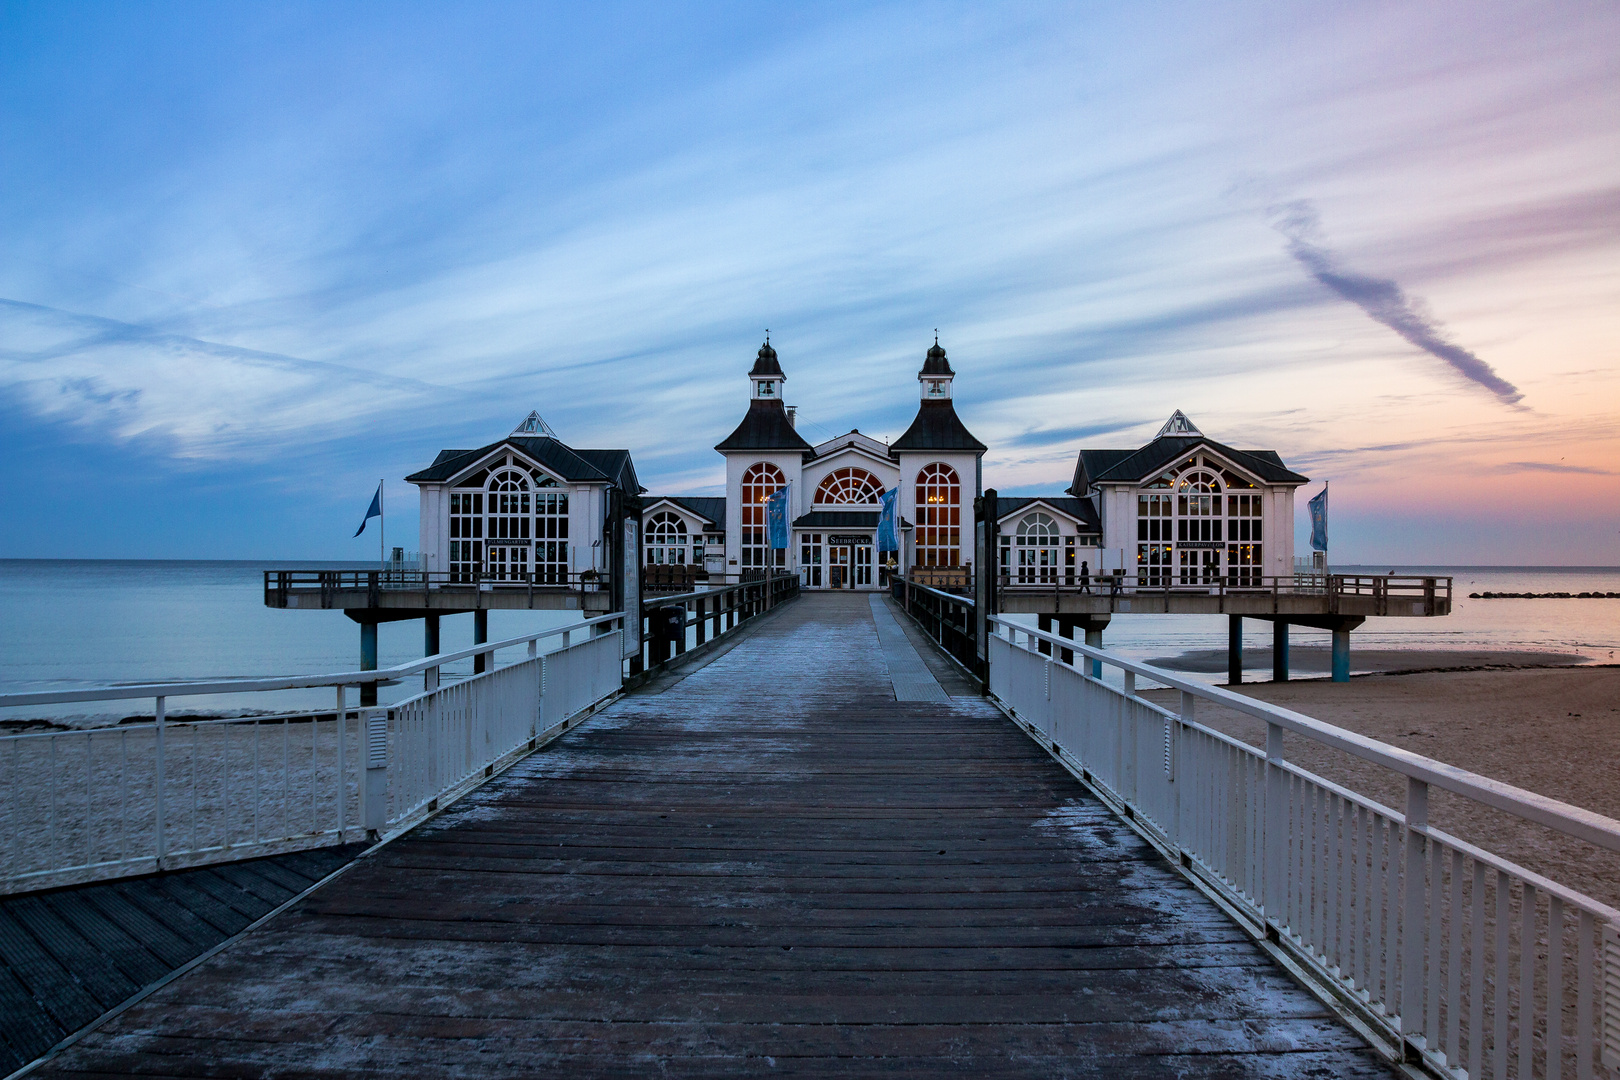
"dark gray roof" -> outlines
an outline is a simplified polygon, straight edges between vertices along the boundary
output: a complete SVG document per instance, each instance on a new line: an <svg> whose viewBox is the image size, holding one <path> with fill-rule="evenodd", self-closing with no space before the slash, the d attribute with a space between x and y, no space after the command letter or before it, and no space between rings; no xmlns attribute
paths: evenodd
<svg viewBox="0 0 1620 1080"><path fill-rule="evenodd" d="M1030 496L1026 497L998 497L996 501L996 519L1000 520L1037 502L1043 502L1081 522L1088 527L1100 532L1101 522L1092 499L1063 496Z"/></svg>
<svg viewBox="0 0 1620 1080"><path fill-rule="evenodd" d="M936 401L921 401L917 416L904 434L891 445L891 452L922 450L962 450L982 453L987 449L965 427L958 417L950 400Z"/></svg>
<svg viewBox="0 0 1620 1080"><path fill-rule="evenodd" d="M940 347L936 338L934 345L928 350L921 372L922 376L939 375L954 375L946 356L946 351Z"/></svg>
<svg viewBox="0 0 1620 1080"><path fill-rule="evenodd" d="M777 353L767 340L760 349L753 367L750 372L750 376L761 376L768 375L786 378L778 362Z"/></svg>
<svg viewBox="0 0 1620 1080"><path fill-rule="evenodd" d="M860 529L876 529L881 515L879 511L813 511L797 518L792 522L794 528L810 528L833 529L843 528ZM900 524L901 529L908 530L912 528L912 523L902 518Z"/></svg>
<svg viewBox="0 0 1620 1080"><path fill-rule="evenodd" d="M404 478L411 483L444 483L463 470L504 447L509 447L569 482L609 482L635 494L641 491L628 450L575 450L552 438L540 437L514 436L475 450L442 451L431 466Z"/></svg>
<svg viewBox="0 0 1620 1080"><path fill-rule="evenodd" d="M784 450L802 452L812 450L811 445L799 436L787 416L785 406L780 399L753 399L743 420L729 436L714 448L719 451L746 450Z"/></svg>
<svg viewBox="0 0 1620 1080"><path fill-rule="evenodd" d="M716 530L724 532L726 520L726 499L722 497L660 496L646 500L645 506L662 499L672 502L711 522Z"/></svg>
<svg viewBox="0 0 1620 1080"><path fill-rule="evenodd" d="M1268 483L1294 485L1309 483L1308 478L1287 468L1276 451L1268 450L1237 450L1203 436L1168 435L1157 438L1137 450L1081 450L1078 455L1073 484L1068 490L1071 494L1085 495L1092 485L1100 483L1135 483L1150 479L1201 446L1208 448Z"/></svg>

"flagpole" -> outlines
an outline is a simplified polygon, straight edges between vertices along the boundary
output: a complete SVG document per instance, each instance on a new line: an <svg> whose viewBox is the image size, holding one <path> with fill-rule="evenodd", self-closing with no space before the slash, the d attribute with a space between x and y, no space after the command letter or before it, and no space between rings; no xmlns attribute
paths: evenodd
<svg viewBox="0 0 1620 1080"><path fill-rule="evenodd" d="M380 569L386 568L385 549L385 527L386 523L385 506L384 480L380 478L378 491L379 499L379 557Z"/></svg>

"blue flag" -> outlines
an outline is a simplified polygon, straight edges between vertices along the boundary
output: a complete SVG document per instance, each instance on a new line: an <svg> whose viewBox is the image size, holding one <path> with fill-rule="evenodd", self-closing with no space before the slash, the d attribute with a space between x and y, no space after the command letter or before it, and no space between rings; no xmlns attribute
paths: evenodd
<svg viewBox="0 0 1620 1080"><path fill-rule="evenodd" d="M1311 546L1314 551L1326 552L1328 548L1327 519L1327 501L1328 491L1325 484L1324 490L1308 502L1311 521Z"/></svg>
<svg viewBox="0 0 1620 1080"><path fill-rule="evenodd" d="M380 517L382 513L381 504L382 487L379 483L379 487L372 500L359 528L353 536L357 537L362 534L369 520L374 517Z"/></svg>
<svg viewBox="0 0 1620 1080"><path fill-rule="evenodd" d="M788 521L788 488L784 487L769 496L766 505L766 517L768 546L773 549L785 549L789 547Z"/></svg>
<svg viewBox="0 0 1620 1080"><path fill-rule="evenodd" d="M881 501L881 511L877 534L877 548L879 552L899 552L898 516L897 508L899 488L884 492Z"/></svg>

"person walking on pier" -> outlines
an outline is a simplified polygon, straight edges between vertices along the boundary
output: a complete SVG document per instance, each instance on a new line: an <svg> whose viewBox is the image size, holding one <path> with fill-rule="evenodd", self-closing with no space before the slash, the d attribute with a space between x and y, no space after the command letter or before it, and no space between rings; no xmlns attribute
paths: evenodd
<svg viewBox="0 0 1620 1080"><path fill-rule="evenodd" d="M1088 562L1083 560L1080 567L1079 582L1080 591L1084 594L1089 594L1090 588L1090 576Z"/></svg>

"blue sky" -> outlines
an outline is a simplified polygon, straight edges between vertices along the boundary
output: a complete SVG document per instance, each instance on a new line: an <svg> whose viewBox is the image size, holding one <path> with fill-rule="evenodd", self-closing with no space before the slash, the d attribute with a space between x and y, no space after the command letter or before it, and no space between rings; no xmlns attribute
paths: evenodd
<svg viewBox="0 0 1620 1080"><path fill-rule="evenodd" d="M0 4L0 450L8 459L0 557L366 557L372 537L348 539L378 477L389 478L391 538L414 539L414 492L400 480L444 447L483 445L536 408L575 446L628 446L655 492L713 493L723 480L716 443L744 409L747 365L769 326L808 435L900 433L915 409L915 372L936 326L956 365L958 410L988 445L987 482L1017 493L1062 489L1080 445L1138 445L1178 406L1223 442L1278 449L1301 472L1333 482L1336 561L1620 563L1620 9L1610 5L817 5Z"/></svg>

